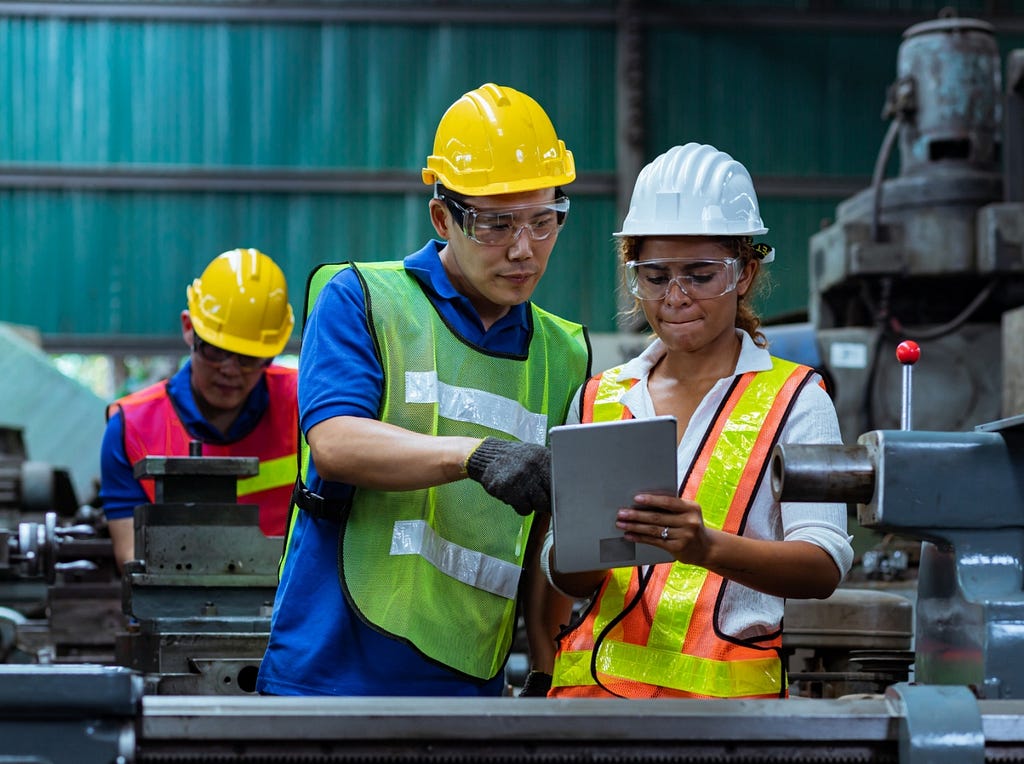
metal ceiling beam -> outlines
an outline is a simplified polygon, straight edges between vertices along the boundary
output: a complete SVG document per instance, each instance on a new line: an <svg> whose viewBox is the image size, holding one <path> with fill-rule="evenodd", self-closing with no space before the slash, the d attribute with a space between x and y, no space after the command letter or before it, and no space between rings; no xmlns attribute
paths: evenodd
<svg viewBox="0 0 1024 764"><path fill-rule="evenodd" d="M129 0L125 2L59 2L24 0L20 2L0 2L0 15L94 19L162 20L209 22L338 23L453 24L505 23L510 24L610 25L616 22L615 8L580 5L568 9L544 5L504 6L472 3L413 4L340 4L307 2L274 4L256 1L232 2L145 2Z"/></svg>
<svg viewBox="0 0 1024 764"><path fill-rule="evenodd" d="M101 334L94 335L84 334L44 333L39 336L42 350L49 354L62 354L66 353L89 355L138 356L158 356L181 357L187 355L189 351L180 334L161 335ZM281 355L297 355L299 351L300 339L294 336L286 346Z"/></svg>
<svg viewBox="0 0 1024 764"><path fill-rule="evenodd" d="M0 17L61 18L65 19L248 23L302 23L325 24L350 23L413 24L479 24L613 26L624 19L614 6L533 4L519 5L472 3L335 4L310 2L273 4L257 0L234 2L159 2L134 0L99 2L24 0L17 2L0 2ZM900 33L909 26L926 19L926 13L847 11L819 7L806 10L777 8L765 9L718 4L692 7L639 7L630 11L630 18L654 28L739 27ZM985 17L1001 33L1024 33L1024 16L1009 13Z"/></svg>
<svg viewBox="0 0 1024 764"><path fill-rule="evenodd" d="M2 164L0 168L0 189L102 192L205 193L358 194L419 194L427 191L418 172L404 171L255 169L244 167L216 168L161 166L105 166L97 167L56 164ZM759 176L755 178L759 196L799 198L846 198L870 185L869 177L813 176ZM616 174L612 172L581 172L571 188L572 195L600 195L617 196Z"/></svg>

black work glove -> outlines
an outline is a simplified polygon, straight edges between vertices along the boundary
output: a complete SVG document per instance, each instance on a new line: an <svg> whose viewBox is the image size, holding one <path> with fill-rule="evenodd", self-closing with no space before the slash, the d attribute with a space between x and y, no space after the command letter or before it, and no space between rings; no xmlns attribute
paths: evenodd
<svg viewBox="0 0 1024 764"><path fill-rule="evenodd" d="M523 686L517 697L546 697L550 688L552 681L552 675L539 671L530 671L527 676Z"/></svg>
<svg viewBox="0 0 1024 764"><path fill-rule="evenodd" d="M536 444L508 441L493 437L486 437L470 455L466 463L467 474L472 479L480 483L488 493L511 506L518 514L526 516L534 512L549 513L551 498L551 461L549 449Z"/></svg>

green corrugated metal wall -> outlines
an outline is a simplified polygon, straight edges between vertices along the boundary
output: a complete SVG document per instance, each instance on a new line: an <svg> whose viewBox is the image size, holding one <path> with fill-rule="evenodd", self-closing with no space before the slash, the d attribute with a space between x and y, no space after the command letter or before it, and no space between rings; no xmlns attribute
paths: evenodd
<svg viewBox="0 0 1024 764"><path fill-rule="evenodd" d="M176 335L185 286L216 253L237 246L256 246L273 255L285 268L297 312L310 267L325 260L397 258L418 247L431 231L426 216L427 187L415 183L441 113L459 94L488 80L519 87L539 100L574 153L581 176L608 180L616 171L616 31L611 21L460 23L261 20L242 21L25 16L0 2L0 320L37 326L43 333ZM893 80L902 27L850 29L774 25L764 21L730 28L719 24L651 26L643 47L645 161L678 141L708 141L736 155L758 176L847 178L852 183L869 177L885 127L879 116L887 85ZM613 188L595 181L586 193L573 192L573 211L536 302L599 331L615 330L617 278L610 235L620 222ZM762 196L762 208L780 257L773 269L775 287L762 308L767 317L800 311L807 305L806 242L843 196L791 189ZM348 191L342 182L317 192L262 188L258 172L248 192L236 176L255 170L391 174L398 178L392 190ZM940 3L842 3L854 16L896 11L927 21ZM139 172L153 187L128 177L123 187L60 180L63 172L101 178L107 170ZM772 8L752 3L676 3L728 13L729 8ZM202 173L236 179L230 190L203 189ZM179 191L159 188L164 174L179 178ZM1004 51L1024 40L999 34ZM551 2L569 12L590 3ZM807 3L775 4L797 14ZM966 3L961 16L985 10Z"/></svg>

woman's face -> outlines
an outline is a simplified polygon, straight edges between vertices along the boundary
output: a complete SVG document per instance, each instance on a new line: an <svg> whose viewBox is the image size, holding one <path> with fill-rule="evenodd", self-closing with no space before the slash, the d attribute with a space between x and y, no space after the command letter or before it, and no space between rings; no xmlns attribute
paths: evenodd
<svg viewBox="0 0 1024 764"><path fill-rule="evenodd" d="M739 296L746 294L750 287L755 265L733 262L731 253L714 239L694 236L656 236L640 239L638 258L640 280L645 282L646 293L655 294L667 288L662 298L641 300L642 309L649 324L669 350L693 352L712 347L718 342L733 337ZM702 295L718 293L724 289L726 293L708 297Z"/></svg>

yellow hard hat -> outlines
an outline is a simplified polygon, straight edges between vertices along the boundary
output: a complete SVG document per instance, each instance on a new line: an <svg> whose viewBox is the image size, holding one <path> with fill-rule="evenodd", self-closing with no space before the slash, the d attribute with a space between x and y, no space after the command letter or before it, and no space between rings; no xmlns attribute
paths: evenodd
<svg viewBox="0 0 1024 764"><path fill-rule="evenodd" d="M294 324L293 312L288 300L287 284L282 270L270 257L255 248L230 250L216 257L187 289L188 308L193 328L202 340L229 351L245 355L268 358L280 354L289 340Z"/></svg>
<svg viewBox="0 0 1024 764"><path fill-rule="evenodd" d="M536 190L569 184L576 178L573 155L558 138L549 117L534 99L512 88L488 83L460 97L443 115L436 132L433 151L422 171L423 182L429 185L438 182L452 191L468 196L483 196Z"/></svg>

